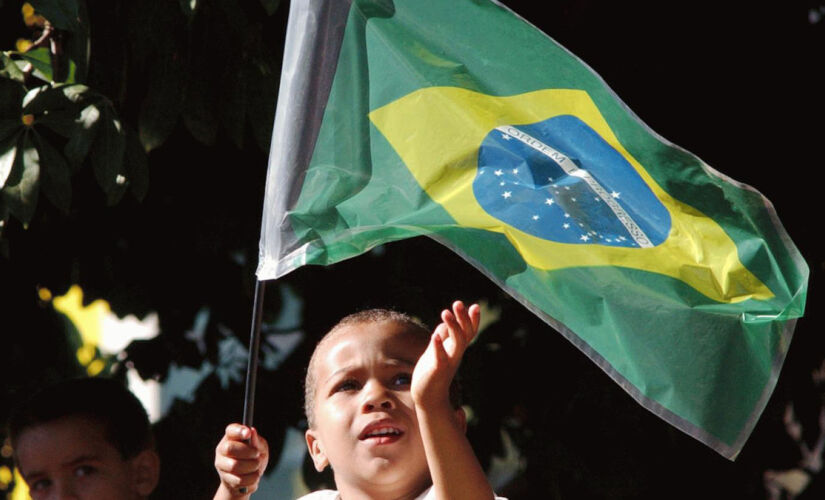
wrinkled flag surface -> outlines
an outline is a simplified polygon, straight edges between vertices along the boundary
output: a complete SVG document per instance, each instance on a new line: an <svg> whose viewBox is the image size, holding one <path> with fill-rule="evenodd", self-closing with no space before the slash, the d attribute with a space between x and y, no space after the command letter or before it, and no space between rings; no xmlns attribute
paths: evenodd
<svg viewBox="0 0 825 500"><path fill-rule="evenodd" d="M297 0L291 3L282 77L270 156L257 277L272 280L306 264L332 264L388 242L425 234L455 251L574 343L643 406L732 460L738 454L772 393L798 317L803 313L809 269L782 227L770 202L754 189L732 180L650 130L585 63L501 4L487 0Z"/></svg>

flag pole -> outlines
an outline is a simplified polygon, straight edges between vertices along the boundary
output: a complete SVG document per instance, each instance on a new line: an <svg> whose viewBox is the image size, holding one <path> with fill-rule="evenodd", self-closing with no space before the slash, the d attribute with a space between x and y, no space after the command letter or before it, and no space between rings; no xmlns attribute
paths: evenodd
<svg viewBox="0 0 825 500"><path fill-rule="evenodd" d="M256 283L253 307L253 312L249 346L249 352L244 401L244 409L242 421L243 425L251 427L253 422L255 391L257 377L260 340L265 282L256 279ZM247 487L240 487L239 490L244 495L247 491Z"/></svg>
<svg viewBox="0 0 825 500"><path fill-rule="evenodd" d="M251 331L250 337L248 365L246 376L246 384L244 402L243 425L251 427L253 422L255 391L257 375L262 317L265 285L265 281L256 280Z"/></svg>

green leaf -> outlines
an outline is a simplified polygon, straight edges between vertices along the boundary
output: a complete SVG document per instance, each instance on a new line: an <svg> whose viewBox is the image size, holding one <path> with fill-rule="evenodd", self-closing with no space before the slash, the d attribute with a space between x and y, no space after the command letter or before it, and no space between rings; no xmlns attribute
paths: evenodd
<svg viewBox="0 0 825 500"><path fill-rule="evenodd" d="M79 25L79 29L69 36L65 38L64 51L70 61L69 76L71 81L85 81L87 75L90 52L89 25L89 15L85 0L78 0Z"/></svg>
<svg viewBox="0 0 825 500"><path fill-rule="evenodd" d="M24 114L40 115L53 112L57 110L62 110L77 111L77 104L61 86L53 87L49 85L44 85L29 91L23 99L23 105L22 110Z"/></svg>
<svg viewBox="0 0 825 500"><path fill-rule="evenodd" d="M191 20L198 6L198 0L179 0L179 5L180 3L181 10L186 17Z"/></svg>
<svg viewBox="0 0 825 500"><path fill-rule="evenodd" d="M0 141L0 189L3 189L7 182L11 184L16 184L19 178L19 172L15 172L16 161L17 157L18 141L20 134L16 134L9 137L4 140ZM12 175L13 171L16 175Z"/></svg>
<svg viewBox="0 0 825 500"><path fill-rule="evenodd" d="M213 110L213 104L214 100L209 97L209 89L206 83L203 79L196 78L191 80L189 85L183 112L183 120L186 127L193 136L200 142L207 145L213 144L217 133L218 123L217 119Z"/></svg>
<svg viewBox="0 0 825 500"><path fill-rule="evenodd" d="M145 197L148 191L149 185L149 176L148 157L138 137L137 133L129 128L126 128L126 137L125 170L127 179L132 193L138 201L142 201Z"/></svg>
<svg viewBox="0 0 825 500"><path fill-rule="evenodd" d="M280 0L260 0L261 4L266 11L269 16L273 15L277 10L280 4Z"/></svg>
<svg viewBox="0 0 825 500"><path fill-rule="evenodd" d="M24 126L20 119L0 119L0 140L8 138L16 132L20 131Z"/></svg>
<svg viewBox="0 0 825 500"><path fill-rule="evenodd" d="M75 119L79 113L79 94L85 87L77 85L61 86L52 87L48 85L44 85L28 92L23 99L23 107L22 114L33 115L35 126L43 125L65 137L70 137L76 128Z"/></svg>
<svg viewBox="0 0 825 500"><path fill-rule="evenodd" d="M100 120L101 114L100 108L95 104L90 104L82 110L75 122L77 126L75 128L64 148L64 153L73 169L77 170L82 164L89 152L97 134L98 125Z"/></svg>
<svg viewBox="0 0 825 500"><path fill-rule="evenodd" d="M97 136L92 146L91 155L91 160L95 177L98 183L107 195L109 204L116 204L125 191L124 161L125 137L120 123L111 109L106 108L101 119Z"/></svg>
<svg viewBox="0 0 825 500"><path fill-rule="evenodd" d="M238 149L243 149L247 100L247 89L246 74L241 69L239 58L235 58L228 62L229 66L223 76L224 87L222 97L218 102L218 107L220 114L221 124Z"/></svg>
<svg viewBox="0 0 825 500"><path fill-rule="evenodd" d="M22 99L25 94L25 88L17 82L6 79L0 78L0 118L13 119L19 120L21 116L21 103Z"/></svg>
<svg viewBox="0 0 825 500"><path fill-rule="evenodd" d="M69 211L71 204L71 197L72 193L70 180L71 174L69 166L61 154L46 139L35 134L33 142L37 148L40 159L40 165L41 183L44 194L49 201L65 213Z"/></svg>
<svg viewBox="0 0 825 500"><path fill-rule="evenodd" d="M0 77L7 78L18 82L23 83L25 79L25 74L12 59L8 52L0 52Z"/></svg>
<svg viewBox="0 0 825 500"><path fill-rule="evenodd" d="M29 0L36 11L48 20L57 28L74 32L80 30L80 17L78 3L76 0Z"/></svg>
<svg viewBox="0 0 825 500"><path fill-rule="evenodd" d="M54 80L53 75L53 69L51 63L51 57L48 49L44 47L41 47L28 52L12 52L12 54L31 64L33 68L32 75L46 82L51 82Z"/></svg>
<svg viewBox="0 0 825 500"><path fill-rule="evenodd" d="M38 201L40 174L40 160L37 149L33 145L28 134L24 134L22 141L18 147L19 151L15 163L20 162L22 169L22 174L19 182L14 186L6 185L2 191L2 197L10 213L26 225L31 221Z"/></svg>
<svg viewBox="0 0 825 500"><path fill-rule="evenodd" d="M268 152L272 133L279 80L277 75L264 61L259 61L254 67L249 83L248 105L247 112L252 129L253 135L262 151Z"/></svg>
<svg viewBox="0 0 825 500"><path fill-rule="evenodd" d="M139 117L139 136L144 147L148 152L161 145L173 131L182 110L186 80L184 71L179 61L175 60L175 53L167 53L152 67L148 92L141 109Z"/></svg>

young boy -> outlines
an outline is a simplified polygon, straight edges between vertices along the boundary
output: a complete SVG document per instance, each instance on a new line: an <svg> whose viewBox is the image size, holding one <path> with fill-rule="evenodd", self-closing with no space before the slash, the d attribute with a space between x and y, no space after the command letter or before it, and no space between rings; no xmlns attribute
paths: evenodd
<svg viewBox="0 0 825 500"><path fill-rule="evenodd" d="M451 384L464 351L478 330L480 311L477 305L466 308L462 302L454 302L452 311L443 310L440 323L431 335L424 325L403 314L382 310L371 310L345 317L317 345L307 369L305 406L309 427L305 434L308 449L317 471L331 465L338 491L325 490L307 495L304 499L382 500L397 499L417 500L494 499L494 494L465 436L466 422L464 413L451 396ZM244 499L254 492L268 459L267 442L252 429L232 423L216 449L216 467L222 481L215 499Z"/></svg>
<svg viewBox="0 0 825 500"><path fill-rule="evenodd" d="M148 498L158 482L159 472L159 458L155 451L150 425L144 408L134 395L114 380L98 378L67 380L40 391L15 411L10 418L8 428L15 462L30 490L31 497L35 500L66 498L85 500L117 499L136 500Z"/></svg>

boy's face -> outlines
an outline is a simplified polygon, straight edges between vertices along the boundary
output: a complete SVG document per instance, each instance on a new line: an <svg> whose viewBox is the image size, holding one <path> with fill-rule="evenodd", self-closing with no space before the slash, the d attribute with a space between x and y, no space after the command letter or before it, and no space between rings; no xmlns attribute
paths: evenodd
<svg viewBox="0 0 825 500"><path fill-rule="evenodd" d="M31 496L35 500L52 500L68 498L82 500L91 499L138 499L146 497L154 488L157 481L158 463L153 451L147 450L132 459L124 460L116 448L105 439L103 429L95 420L81 416L69 416L28 428L20 436L15 450L19 469L29 487Z"/></svg>
<svg viewBox="0 0 825 500"><path fill-rule="evenodd" d="M422 491L431 481L410 389L411 375L418 359L426 347L428 341L408 331L408 326L392 322L349 324L340 329L319 348L315 369L314 427L307 431L307 443L317 469L321 470L331 463L339 489L343 483L367 488L406 491Z"/></svg>

